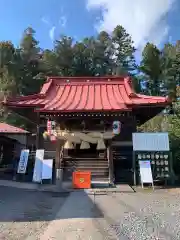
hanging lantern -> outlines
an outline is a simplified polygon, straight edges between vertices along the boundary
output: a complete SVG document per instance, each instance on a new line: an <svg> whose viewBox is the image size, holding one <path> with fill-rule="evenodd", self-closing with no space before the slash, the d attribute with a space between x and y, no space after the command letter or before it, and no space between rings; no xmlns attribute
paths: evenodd
<svg viewBox="0 0 180 240"><path fill-rule="evenodd" d="M72 142L68 141L67 140L64 146L64 149L74 149L74 144L73 146Z"/></svg>
<svg viewBox="0 0 180 240"><path fill-rule="evenodd" d="M121 122L119 121L114 121L113 124L112 129L113 127L113 134L117 135L120 134L121 128Z"/></svg>
<svg viewBox="0 0 180 240"><path fill-rule="evenodd" d="M99 139L97 144L97 148L95 149L100 150L105 150L106 148L105 144L103 140L104 139Z"/></svg>
<svg viewBox="0 0 180 240"><path fill-rule="evenodd" d="M47 131L50 136L51 134L51 121L49 119L47 122Z"/></svg>
<svg viewBox="0 0 180 240"><path fill-rule="evenodd" d="M56 142L56 136L52 135L50 137L51 142Z"/></svg>
<svg viewBox="0 0 180 240"><path fill-rule="evenodd" d="M81 146L80 144L80 149L90 149L90 144L88 142L82 141Z"/></svg>

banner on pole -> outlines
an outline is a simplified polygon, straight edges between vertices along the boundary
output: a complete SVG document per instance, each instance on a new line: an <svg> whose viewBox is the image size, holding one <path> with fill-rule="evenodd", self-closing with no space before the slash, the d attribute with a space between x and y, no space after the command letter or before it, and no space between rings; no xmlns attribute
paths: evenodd
<svg viewBox="0 0 180 240"><path fill-rule="evenodd" d="M29 153L29 149L23 149L21 152L20 158L18 166L17 173L21 174L25 174L26 172L27 165L28 161Z"/></svg>

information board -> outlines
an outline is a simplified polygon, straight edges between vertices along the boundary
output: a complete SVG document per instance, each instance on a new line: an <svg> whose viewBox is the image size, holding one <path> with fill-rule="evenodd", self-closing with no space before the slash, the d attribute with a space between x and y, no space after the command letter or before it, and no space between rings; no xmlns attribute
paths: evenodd
<svg viewBox="0 0 180 240"><path fill-rule="evenodd" d="M33 182L35 182L40 183L42 180L42 169L43 165L44 153L44 149L38 149L37 151L36 149L35 162L33 176Z"/></svg>
<svg viewBox="0 0 180 240"><path fill-rule="evenodd" d="M153 185L153 181L151 168L151 164L149 160L141 160L140 162L139 160L140 172L141 181L142 185L144 183L152 183Z"/></svg>
<svg viewBox="0 0 180 240"><path fill-rule="evenodd" d="M50 179L50 180L52 179L53 167L53 159L45 159L43 160L42 175L42 180L46 180Z"/></svg>
<svg viewBox="0 0 180 240"><path fill-rule="evenodd" d="M169 151L169 138L168 133L134 133L132 134L133 146L133 151Z"/></svg>
<svg viewBox="0 0 180 240"><path fill-rule="evenodd" d="M29 149L23 149L21 152L20 158L18 166L17 173L21 174L25 174L27 166L29 154Z"/></svg>

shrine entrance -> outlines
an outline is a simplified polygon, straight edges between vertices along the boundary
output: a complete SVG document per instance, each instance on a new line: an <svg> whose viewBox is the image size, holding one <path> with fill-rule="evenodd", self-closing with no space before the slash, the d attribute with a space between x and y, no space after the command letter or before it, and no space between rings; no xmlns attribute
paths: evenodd
<svg viewBox="0 0 180 240"><path fill-rule="evenodd" d="M121 183L132 184L133 182L133 164L132 155L133 151L132 146L115 146L117 147L113 147L113 162L114 174L115 184Z"/></svg>

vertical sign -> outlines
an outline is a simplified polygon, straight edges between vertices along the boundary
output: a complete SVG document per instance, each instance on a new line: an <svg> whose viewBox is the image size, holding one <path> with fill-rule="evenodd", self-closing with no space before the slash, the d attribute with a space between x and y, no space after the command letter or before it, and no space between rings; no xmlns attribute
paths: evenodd
<svg viewBox="0 0 180 240"><path fill-rule="evenodd" d="M17 173L24 174L25 174L27 166L29 154L29 149L23 149L21 152L20 159L19 161Z"/></svg>
<svg viewBox="0 0 180 240"><path fill-rule="evenodd" d="M44 153L44 149L38 149L37 151L36 149L35 162L33 176L33 182L35 182L40 183L42 180L42 169L43 165Z"/></svg>
<svg viewBox="0 0 180 240"><path fill-rule="evenodd" d="M153 181L151 168L151 164L149 160L142 160L140 161L139 162L140 170L140 174L142 186L143 186L144 183L151 183L153 187Z"/></svg>

